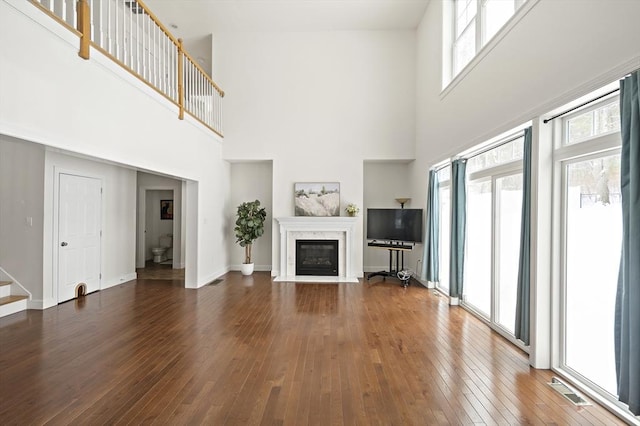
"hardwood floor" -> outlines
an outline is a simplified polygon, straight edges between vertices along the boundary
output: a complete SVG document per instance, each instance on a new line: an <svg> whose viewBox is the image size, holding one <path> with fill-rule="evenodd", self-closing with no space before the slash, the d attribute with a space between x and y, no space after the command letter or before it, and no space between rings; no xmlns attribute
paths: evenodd
<svg viewBox="0 0 640 426"><path fill-rule="evenodd" d="M146 261L144 268L136 268L137 278L140 280L144 279L161 280L173 280L180 281L182 286L185 276L185 269L173 269L171 264L165 264L155 263L152 261Z"/></svg>
<svg viewBox="0 0 640 426"><path fill-rule="evenodd" d="M395 280L356 284L311 284L273 283L267 273L255 273L252 278L229 272L220 283L195 290L183 289L180 281L139 279L44 311L28 311L0 319L0 424L98 424L315 425L560 424L623 424L599 406L577 408L549 388L550 372L529 369L525 355L458 306L449 308L444 298L422 287L401 288Z"/></svg>

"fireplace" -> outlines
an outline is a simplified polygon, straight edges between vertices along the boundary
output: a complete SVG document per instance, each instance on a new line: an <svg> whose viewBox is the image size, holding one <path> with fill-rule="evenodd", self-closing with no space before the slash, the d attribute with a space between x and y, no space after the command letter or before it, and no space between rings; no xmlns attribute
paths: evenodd
<svg viewBox="0 0 640 426"><path fill-rule="evenodd" d="M338 267L338 240L304 240L300 239L296 241L296 275L301 276L307 275L318 276L339 276Z"/></svg>
<svg viewBox="0 0 640 426"><path fill-rule="evenodd" d="M284 217L276 218L280 235L280 244L276 255L277 261L274 265L280 267L272 270L272 274L275 278L273 282L283 282L342 283L359 283L357 276L362 276L362 272L356 269L357 240L357 226L360 218L354 217L306 217ZM337 274L329 275L296 275L296 240L305 240L338 241L337 252L338 259Z"/></svg>

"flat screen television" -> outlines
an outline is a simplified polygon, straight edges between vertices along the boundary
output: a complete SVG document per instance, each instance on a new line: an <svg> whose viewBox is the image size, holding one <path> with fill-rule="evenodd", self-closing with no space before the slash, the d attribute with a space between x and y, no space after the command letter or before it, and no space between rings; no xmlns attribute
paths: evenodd
<svg viewBox="0 0 640 426"><path fill-rule="evenodd" d="M423 209L367 209L367 239L372 240L387 240L411 242L422 242L422 221Z"/></svg>

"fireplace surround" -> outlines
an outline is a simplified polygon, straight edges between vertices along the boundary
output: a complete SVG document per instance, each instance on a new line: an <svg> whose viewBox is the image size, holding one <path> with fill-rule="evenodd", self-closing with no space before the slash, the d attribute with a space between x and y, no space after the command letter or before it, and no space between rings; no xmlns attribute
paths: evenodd
<svg viewBox="0 0 640 426"><path fill-rule="evenodd" d="M279 226L280 240L278 269L273 271L275 276L274 281L279 282L285 281L330 283L347 282L358 283L356 273L353 248L356 247L355 237L358 218L354 217L281 217L276 219ZM337 276L317 275L296 275L296 240L337 240L338 270Z"/></svg>

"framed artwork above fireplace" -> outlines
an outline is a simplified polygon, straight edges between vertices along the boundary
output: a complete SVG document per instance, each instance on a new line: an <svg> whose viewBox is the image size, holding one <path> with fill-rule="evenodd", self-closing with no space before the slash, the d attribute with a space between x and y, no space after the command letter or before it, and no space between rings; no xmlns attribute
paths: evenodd
<svg viewBox="0 0 640 426"><path fill-rule="evenodd" d="M340 183L317 182L307 183L294 183L295 216L340 216Z"/></svg>

